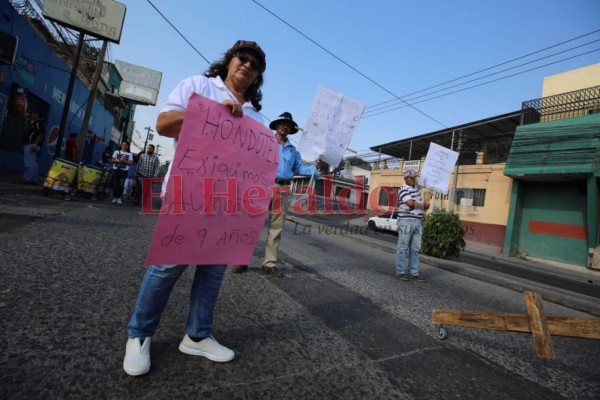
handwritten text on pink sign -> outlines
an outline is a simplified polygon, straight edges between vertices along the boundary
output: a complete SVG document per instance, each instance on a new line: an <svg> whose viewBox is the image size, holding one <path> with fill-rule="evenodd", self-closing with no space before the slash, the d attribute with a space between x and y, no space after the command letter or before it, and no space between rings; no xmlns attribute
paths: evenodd
<svg viewBox="0 0 600 400"><path fill-rule="evenodd" d="M219 264L248 264L251 258L267 214L279 159L277 141L271 130L249 117L234 117L227 107L194 93L190 99L177 146L162 208L152 240L146 264L181 264L196 265Z"/></svg>

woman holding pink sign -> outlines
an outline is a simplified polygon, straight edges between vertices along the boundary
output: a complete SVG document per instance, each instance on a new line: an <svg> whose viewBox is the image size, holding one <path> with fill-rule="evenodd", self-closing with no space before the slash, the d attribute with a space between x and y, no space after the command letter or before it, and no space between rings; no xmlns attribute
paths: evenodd
<svg viewBox="0 0 600 400"><path fill-rule="evenodd" d="M190 77L180 82L169 96L166 104L161 107L156 126L158 134L172 138L176 141L180 134L190 95L196 93L221 103L230 109L233 115L239 117L246 115L263 124L263 120L260 113L262 96L260 89L263 83L263 74L266 68L266 57L264 52L255 42L238 40L226 53L223 58L213 63L204 74ZM128 325L128 338L123 366L126 373L130 375L143 375L150 370L150 344L175 283L188 265L150 265L147 270L140 287L133 314ZM226 266L221 265L194 266L195 272L190 295L190 303L185 335L179 346L180 351L187 354L205 357L212 361L221 362L231 361L235 355L233 351L219 344L212 335L213 312L218 297ZM170 176L169 171L165 179L165 185Z"/></svg>

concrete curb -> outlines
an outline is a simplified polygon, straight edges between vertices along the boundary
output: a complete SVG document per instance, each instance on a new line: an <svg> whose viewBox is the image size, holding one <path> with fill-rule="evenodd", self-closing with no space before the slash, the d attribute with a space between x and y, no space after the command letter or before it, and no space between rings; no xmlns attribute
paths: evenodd
<svg viewBox="0 0 600 400"><path fill-rule="evenodd" d="M0 195L11 195L34 196L42 196L42 185L31 185L11 183L0 183Z"/></svg>
<svg viewBox="0 0 600 400"><path fill-rule="evenodd" d="M534 282L511 275L493 271L470 264L448 260L444 260L422 255L421 259L425 264L453 272L461 275L520 292L529 291L539 292L544 300L597 316L600 316L600 302L595 298L544 284Z"/></svg>

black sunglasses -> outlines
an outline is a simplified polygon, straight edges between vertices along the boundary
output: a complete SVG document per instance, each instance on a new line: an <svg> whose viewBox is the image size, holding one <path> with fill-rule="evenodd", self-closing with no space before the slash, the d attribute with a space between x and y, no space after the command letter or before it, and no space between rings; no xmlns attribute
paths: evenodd
<svg viewBox="0 0 600 400"><path fill-rule="evenodd" d="M243 53L235 53L234 56L238 58L242 63L243 64L250 62L250 65L252 69L258 72L260 72L262 68L261 64L255 59Z"/></svg>

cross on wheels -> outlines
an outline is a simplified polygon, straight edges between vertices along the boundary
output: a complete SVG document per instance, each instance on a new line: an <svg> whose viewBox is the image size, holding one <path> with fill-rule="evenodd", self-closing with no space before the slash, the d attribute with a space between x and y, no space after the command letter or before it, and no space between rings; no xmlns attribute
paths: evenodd
<svg viewBox="0 0 600 400"><path fill-rule="evenodd" d="M537 355L542 358L555 359L556 354L551 336L562 336L592 339L600 339L600 319L593 318L546 316L543 306L541 294L534 292L524 292L528 314L512 314L470 311L448 310L433 310L432 319L437 329L439 339L445 339L447 335L444 326L452 326L504 331L531 333L533 337L534 345Z"/></svg>

